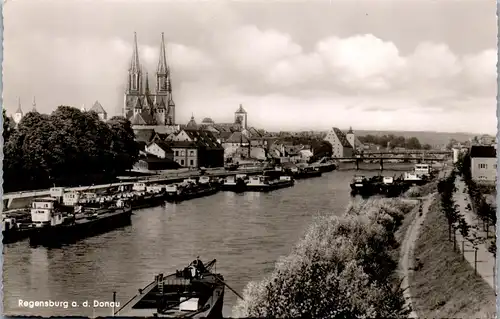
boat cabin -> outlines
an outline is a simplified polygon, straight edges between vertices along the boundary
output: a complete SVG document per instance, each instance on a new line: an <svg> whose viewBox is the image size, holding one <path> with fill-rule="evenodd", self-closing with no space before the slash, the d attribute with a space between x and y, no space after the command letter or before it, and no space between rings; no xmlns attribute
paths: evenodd
<svg viewBox="0 0 500 319"><path fill-rule="evenodd" d="M3 226L2 230L5 231L13 230L13 229L17 228L17 226L16 219L11 217L4 217L2 221L3 225L1 226Z"/></svg>
<svg viewBox="0 0 500 319"><path fill-rule="evenodd" d="M142 192L146 191L146 184L143 182L138 182L133 184L132 189L133 191Z"/></svg>
<svg viewBox="0 0 500 319"><path fill-rule="evenodd" d="M240 179L244 180L248 179L248 176L245 174L237 174L236 177L236 179Z"/></svg>
<svg viewBox="0 0 500 319"><path fill-rule="evenodd" d="M62 198L64 195L64 190L66 190L62 187L52 187L54 188L50 188L49 193L51 197L58 198Z"/></svg>
<svg viewBox="0 0 500 319"><path fill-rule="evenodd" d="M37 198L32 201L30 210L32 223L33 223L35 227L52 226L58 225L63 222L64 218L61 212L56 209L58 201L57 199L50 197L44 198Z"/></svg>
<svg viewBox="0 0 500 319"><path fill-rule="evenodd" d="M184 178L183 183L188 184L196 184L197 182L198 181L194 178L190 178L192 177L185 179Z"/></svg>
<svg viewBox="0 0 500 319"><path fill-rule="evenodd" d="M420 181L421 179L417 173L413 172L405 172L403 178L407 181Z"/></svg>
<svg viewBox="0 0 500 319"><path fill-rule="evenodd" d="M226 185L231 185L236 184L236 176L234 175L230 175L225 178L224 183Z"/></svg>
<svg viewBox="0 0 500 319"><path fill-rule="evenodd" d="M199 179L199 183L202 184L206 184L210 183L210 177L208 176L201 176Z"/></svg>
<svg viewBox="0 0 500 319"><path fill-rule="evenodd" d="M80 200L81 197L79 193L77 192L66 192L68 193L64 193L63 200L63 205L68 206L73 206L77 204Z"/></svg>
<svg viewBox="0 0 500 319"><path fill-rule="evenodd" d="M162 192L163 191L165 187L162 185L150 185L152 186L147 186L146 189L147 192L158 193Z"/></svg>
<svg viewBox="0 0 500 319"><path fill-rule="evenodd" d="M269 184L270 180L270 177L266 175L260 175L256 176L251 176L247 185L250 186L254 186L265 185Z"/></svg>
<svg viewBox="0 0 500 319"><path fill-rule="evenodd" d="M414 172L418 175L429 175L431 171L431 165L429 164L416 164L414 168Z"/></svg>
<svg viewBox="0 0 500 319"><path fill-rule="evenodd" d="M364 175L355 175L353 178L353 182L357 183L361 183L365 181L366 179Z"/></svg>
<svg viewBox="0 0 500 319"><path fill-rule="evenodd" d="M170 185L166 185L166 192L169 193L177 193L178 189L178 185L176 184L168 184Z"/></svg>
<svg viewBox="0 0 500 319"><path fill-rule="evenodd" d="M384 176L383 179L383 183L386 184L392 184L394 182L394 178L392 177L388 177Z"/></svg>

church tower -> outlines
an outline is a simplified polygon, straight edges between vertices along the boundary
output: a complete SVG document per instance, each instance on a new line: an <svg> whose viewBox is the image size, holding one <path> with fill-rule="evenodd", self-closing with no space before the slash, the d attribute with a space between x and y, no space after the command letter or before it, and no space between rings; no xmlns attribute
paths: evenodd
<svg viewBox="0 0 500 319"><path fill-rule="evenodd" d="M128 76L127 87L125 95L125 103L123 112L125 117L129 118L133 113L137 98L140 98L143 93L143 80L139 57L138 47L137 42L137 36L135 32L134 33L133 54L128 72Z"/></svg>
<svg viewBox="0 0 500 319"><path fill-rule="evenodd" d="M20 98L18 98L18 107L16 111L13 115L13 119L16 124L19 124L23 116L23 111L22 111Z"/></svg>
<svg viewBox="0 0 500 319"><path fill-rule="evenodd" d="M32 108L32 112L38 112L36 108L36 100L34 95L33 97Z"/></svg>
<svg viewBox="0 0 500 319"><path fill-rule="evenodd" d="M159 120L159 124L166 125L175 125L175 104L173 100L170 69L167 63L166 54L166 50L164 38L164 32L161 36L160 52L156 76L156 105L158 109L157 112L157 120Z"/></svg>
<svg viewBox="0 0 500 319"><path fill-rule="evenodd" d="M247 129L247 113L243 108L241 104L240 105L236 112L235 113L235 123L241 125L242 129Z"/></svg>
<svg viewBox="0 0 500 319"><path fill-rule="evenodd" d="M354 150L356 149L355 140L355 135L352 129L352 127L350 127L348 133L347 131L346 137L348 141L351 145Z"/></svg>

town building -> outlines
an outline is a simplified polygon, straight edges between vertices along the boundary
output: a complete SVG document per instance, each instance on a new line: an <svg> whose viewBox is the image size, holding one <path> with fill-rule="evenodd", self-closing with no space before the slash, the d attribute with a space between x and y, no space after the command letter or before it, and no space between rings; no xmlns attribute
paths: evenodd
<svg viewBox="0 0 500 319"><path fill-rule="evenodd" d="M103 122L107 120L107 113L100 103L99 101L95 101L95 102L89 111L90 112L95 112Z"/></svg>
<svg viewBox="0 0 500 319"><path fill-rule="evenodd" d="M496 183L497 173L497 165L496 148L492 146L473 145L470 150L471 168L471 178L478 183L486 183L491 184Z"/></svg>
<svg viewBox="0 0 500 319"><path fill-rule="evenodd" d="M349 141L346 136L339 128L333 127L327 134L324 140L328 142L332 145L332 157L340 158L353 157L354 153L353 151L353 147Z"/></svg>
<svg viewBox="0 0 500 319"><path fill-rule="evenodd" d="M174 152L166 142L157 141L153 141L148 145L146 146L145 151L150 154L154 155L159 158L162 159L168 159L172 161L174 160Z"/></svg>
<svg viewBox="0 0 500 319"><path fill-rule="evenodd" d="M164 36L162 32L161 39L159 59L155 77L155 87L150 89L148 73L144 74L140 62L136 33L134 33L134 40L133 53L128 73L127 86L124 98L123 116L130 120L134 131L152 129L158 132L167 133L180 130L175 124L175 105L172 92L171 70L167 63Z"/></svg>
<svg viewBox="0 0 500 319"><path fill-rule="evenodd" d="M224 149L211 132L202 130L183 129L169 140L168 144L173 151L173 158L180 166L192 168L207 167L224 167Z"/></svg>

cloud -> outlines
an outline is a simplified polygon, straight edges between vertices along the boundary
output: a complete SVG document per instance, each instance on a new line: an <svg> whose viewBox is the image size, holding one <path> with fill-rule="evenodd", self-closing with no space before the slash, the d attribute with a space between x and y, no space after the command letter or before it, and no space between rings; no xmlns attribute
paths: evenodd
<svg viewBox="0 0 500 319"><path fill-rule="evenodd" d="M396 3L390 4L391 10L379 10L381 3L371 6L370 1L362 4L370 15L359 19L359 7L342 2L327 6L273 5L260 6L249 4L191 2L187 4L159 2L144 3L95 1L91 4L53 0L42 5L38 1L12 2L5 9L6 22L4 45L4 102L11 113L16 107L17 96L21 96L24 104L36 95L39 109L48 113L60 104L74 105L91 104L97 98L110 113L118 113L123 103L123 96L132 49L133 32L137 30L141 61L153 87L159 53L160 33L164 31L167 42L167 58L172 70L174 93L180 123L194 113L225 121L231 120L236 107L242 102L256 121L266 127L274 126L272 118L283 118L282 127L341 124L353 121L352 126L368 125L384 117L405 124L407 114L417 114L428 123L442 123L430 120L431 115L447 118L436 110L455 112L455 119L489 115L495 117L497 41L483 25L472 34L464 33L462 12L470 11L472 7L462 8L459 13L439 17L435 5L427 10L430 21L413 18L422 4L414 4L410 10ZM393 8L399 8L393 20L383 19ZM475 13L475 19L481 20L483 15ZM303 17L305 22L296 23L298 17ZM484 17L492 24L493 17Z"/></svg>

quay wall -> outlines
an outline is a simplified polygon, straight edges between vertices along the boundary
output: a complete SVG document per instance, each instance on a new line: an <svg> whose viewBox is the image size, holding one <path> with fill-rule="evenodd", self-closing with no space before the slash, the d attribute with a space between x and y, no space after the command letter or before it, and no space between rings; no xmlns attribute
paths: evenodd
<svg viewBox="0 0 500 319"><path fill-rule="evenodd" d="M197 171L188 171L186 172L178 173L173 176L155 176L134 178L129 181L116 183L78 187L66 188L66 191L88 191L99 190L113 187L131 185L137 182L143 182L147 184L154 183L167 184L179 182L190 177L198 177L202 175ZM3 197L3 210L24 208L28 206L32 199L50 195L50 190L38 190L36 191L28 191L5 194ZM234 171L208 171L204 174L207 176L224 177L236 174L243 174L254 175L262 172L262 168L252 168L248 169L241 169Z"/></svg>

